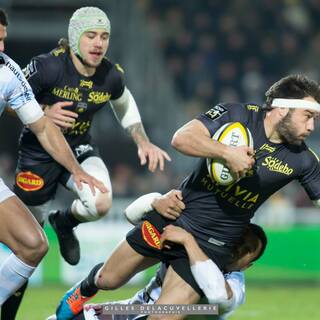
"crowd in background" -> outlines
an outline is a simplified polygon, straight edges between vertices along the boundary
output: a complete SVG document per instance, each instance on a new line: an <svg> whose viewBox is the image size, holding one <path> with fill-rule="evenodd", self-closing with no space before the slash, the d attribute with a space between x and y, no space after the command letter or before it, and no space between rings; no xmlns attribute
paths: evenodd
<svg viewBox="0 0 320 320"><path fill-rule="evenodd" d="M187 100L195 100L203 106L211 105L215 101L251 101L261 103L266 88L281 77L292 72L308 72L310 76L318 80L319 76L318 58L320 51L320 2L316 0L303 1L295 0L278 1L272 0L250 1L251 0L231 1L208 0L196 1L162 0L164 1L148 1L144 2L149 24L157 39L156 43L164 54L169 72L175 81L176 90Z"/></svg>

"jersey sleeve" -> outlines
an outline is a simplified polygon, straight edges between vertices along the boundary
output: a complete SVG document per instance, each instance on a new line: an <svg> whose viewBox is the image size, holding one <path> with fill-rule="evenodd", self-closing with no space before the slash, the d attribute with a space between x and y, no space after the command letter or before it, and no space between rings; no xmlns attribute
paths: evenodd
<svg viewBox="0 0 320 320"><path fill-rule="evenodd" d="M247 108L243 105L239 103L228 104L226 103L221 103L216 105L212 108L206 112L199 115L196 119L202 122L206 126L212 137L216 131L223 125L230 122L234 122L238 121L246 125L248 121L248 112Z"/></svg>
<svg viewBox="0 0 320 320"><path fill-rule="evenodd" d="M316 200L320 199L320 165L318 156L310 149L303 154L305 157L303 158L304 164L304 168L301 175L300 176L299 181L303 188L304 188L308 195L311 200Z"/></svg>
<svg viewBox="0 0 320 320"><path fill-rule="evenodd" d="M125 87L124 71L119 64L115 64L110 71L111 85L111 100L115 100L119 98L120 98L124 91Z"/></svg>
<svg viewBox="0 0 320 320"><path fill-rule="evenodd" d="M226 303L222 303L219 305L220 315L221 315L220 319L225 319L231 315L237 308L245 302L245 280L244 273L242 272L232 272L228 274L225 274L225 279L228 283L231 289L233 294L232 298L225 302Z"/></svg>
<svg viewBox="0 0 320 320"><path fill-rule="evenodd" d="M31 88L23 74L20 68L13 60L6 56L6 60L5 65L1 65L0 80L0 96L1 100L4 100L6 105L10 108L15 111L17 115L20 119L25 125L31 124L39 119L43 116L43 112L41 108L35 99Z"/></svg>
<svg viewBox="0 0 320 320"><path fill-rule="evenodd" d="M32 59L28 65L23 69L24 74L30 85L35 95L38 96L42 91L52 87L56 80L60 67L60 61L55 57L49 54L44 54L46 55L41 55L36 57Z"/></svg>
<svg viewBox="0 0 320 320"><path fill-rule="evenodd" d="M11 109L15 110L20 108L28 103L32 103L35 101L33 92L31 88L23 74L20 68L12 59L8 58L4 66L1 67L0 78L0 82L1 94Z"/></svg>

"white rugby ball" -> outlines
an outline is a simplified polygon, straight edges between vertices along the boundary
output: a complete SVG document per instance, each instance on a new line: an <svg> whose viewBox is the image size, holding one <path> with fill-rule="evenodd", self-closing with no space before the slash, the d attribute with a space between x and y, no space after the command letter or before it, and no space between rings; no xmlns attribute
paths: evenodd
<svg viewBox="0 0 320 320"><path fill-rule="evenodd" d="M252 136L248 128L244 126L239 122L233 122L225 124L216 131L212 138L213 139L227 145L235 147L240 146L249 146L253 148L253 141ZM213 181L220 185L229 185L235 181L235 177L231 173L229 169L222 160L207 158L207 165L210 176Z"/></svg>

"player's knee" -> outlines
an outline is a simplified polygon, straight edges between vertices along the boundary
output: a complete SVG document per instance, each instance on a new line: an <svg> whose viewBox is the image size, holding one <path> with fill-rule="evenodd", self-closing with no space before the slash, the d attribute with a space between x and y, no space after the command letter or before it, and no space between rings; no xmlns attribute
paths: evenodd
<svg viewBox="0 0 320 320"><path fill-rule="evenodd" d="M17 253L22 259L22 260L31 265L37 265L45 255L47 253L48 249L48 242L46 237L42 230L37 230L37 232L32 234L25 238L25 242L18 248L18 252Z"/></svg>
<svg viewBox="0 0 320 320"><path fill-rule="evenodd" d="M103 271L101 271L96 280L96 285L99 289L106 290L114 290L120 287L121 286L121 282L120 281L114 273Z"/></svg>
<svg viewBox="0 0 320 320"><path fill-rule="evenodd" d="M112 205L112 198L109 192L103 194L99 194L97 198L95 204L96 211L95 214L100 218L106 215L110 209Z"/></svg>

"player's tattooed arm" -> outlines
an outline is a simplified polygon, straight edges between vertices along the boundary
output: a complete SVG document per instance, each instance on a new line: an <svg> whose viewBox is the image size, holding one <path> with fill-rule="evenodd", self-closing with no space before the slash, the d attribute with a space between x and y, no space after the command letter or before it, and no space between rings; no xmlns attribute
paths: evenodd
<svg viewBox="0 0 320 320"><path fill-rule="evenodd" d="M144 142L149 142L149 139L145 131L142 123L140 122L141 123L136 123L125 129L132 138L137 145Z"/></svg>
<svg viewBox="0 0 320 320"><path fill-rule="evenodd" d="M152 173L157 169L158 165L161 171L164 169L164 161L166 160L171 161L169 155L163 150L157 146L151 143L145 132L144 128L141 122L138 122L126 128L127 131L131 136L137 145L138 149L138 155L140 159L140 165L144 165L148 162L148 168Z"/></svg>

